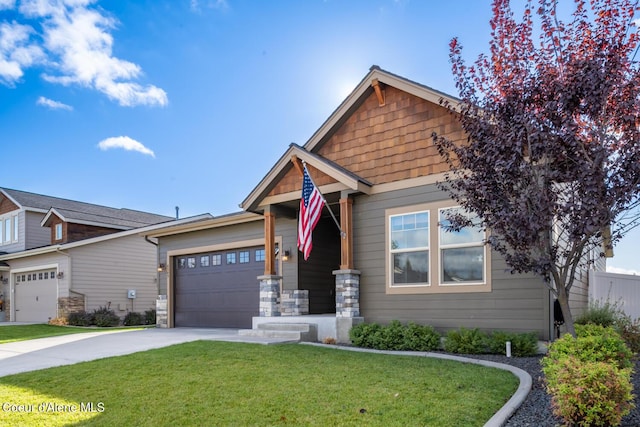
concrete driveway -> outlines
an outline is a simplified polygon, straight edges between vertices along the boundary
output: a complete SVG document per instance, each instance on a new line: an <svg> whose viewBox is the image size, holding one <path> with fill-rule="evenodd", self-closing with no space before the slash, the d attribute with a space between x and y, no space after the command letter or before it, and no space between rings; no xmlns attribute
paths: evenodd
<svg viewBox="0 0 640 427"><path fill-rule="evenodd" d="M176 328L171 329L151 328L153 329L91 332L30 340L4 344L0 344L0 377L18 373L71 364L108 357L128 354L198 340L207 340L241 342L268 344L288 342L280 339L238 336L238 329L222 329Z"/></svg>

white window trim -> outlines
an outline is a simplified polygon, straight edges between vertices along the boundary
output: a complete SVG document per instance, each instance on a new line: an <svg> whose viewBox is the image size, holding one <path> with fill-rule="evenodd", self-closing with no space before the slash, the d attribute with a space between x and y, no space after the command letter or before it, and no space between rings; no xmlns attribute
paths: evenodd
<svg viewBox="0 0 640 427"><path fill-rule="evenodd" d="M13 233L12 240L16 244L19 240L19 214L18 216L17 214L12 216L12 231Z"/></svg>
<svg viewBox="0 0 640 427"><path fill-rule="evenodd" d="M491 251L487 249L488 245L484 244L484 282L478 282L442 283L441 272L441 252L440 241L439 210L458 207L453 200L440 201L407 206L385 209L385 286L387 294L473 293L491 292L492 288L491 273ZM398 215L402 215L429 211L429 284L413 284L393 285L393 260L391 246L391 224L390 217ZM477 247L477 244L472 244L468 247ZM434 267L438 269L437 273L433 273ZM454 247L462 247L461 244ZM433 280L437 276L437 282Z"/></svg>
<svg viewBox="0 0 640 427"><path fill-rule="evenodd" d="M486 260L487 254L487 245L482 242L477 242L454 244L449 244L445 245L441 244L441 228L438 220L438 259L439 285L442 286L474 286L487 284L487 264ZM444 282L443 273L441 251L445 249L472 248L477 248L482 246L483 252L483 259L485 260L483 263L483 281L452 282ZM452 206L437 209L438 218L440 218L440 213L444 210L459 208L462 206ZM485 231L483 240L486 240L486 233Z"/></svg>
<svg viewBox="0 0 640 427"><path fill-rule="evenodd" d="M416 210L412 211L393 214L389 214L387 217L387 230L386 230L388 242L386 250L388 251L387 262L389 264L390 274L386 275L390 286L394 288L419 287L431 286L432 280L431 252L432 250L430 242L427 246L403 249L391 249L391 241L390 237L392 233L391 226L391 218L395 216L402 216L427 212L429 220L428 228L430 237L431 231L431 212L423 210ZM426 283L419 283L393 284L393 259L392 254L399 253L419 252L422 251L427 251L429 254L427 281Z"/></svg>

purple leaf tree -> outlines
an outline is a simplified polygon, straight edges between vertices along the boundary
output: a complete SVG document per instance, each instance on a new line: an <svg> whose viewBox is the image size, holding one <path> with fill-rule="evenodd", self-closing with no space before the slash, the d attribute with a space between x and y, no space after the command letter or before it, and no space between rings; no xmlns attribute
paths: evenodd
<svg viewBox="0 0 640 427"><path fill-rule="evenodd" d="M467 65L462 56L462 47L456 38L449 43L452 68L460 98L459 104L444 103L457 115L468 137L463 145L434 134L433 139L451 170L440 185L468 211L477 214L488 231L487 243L503 256L513 273L535 273L541 276L560 304L568 332L576 335L568 298L578 270L585 267L597 257L603 257L623 235L639 223L640 163L640 73L636 57L639 33L633 19L638 9L636 0L574 0L574 12L564 22L557 14L558 0L542 0L536 5L527 1L520 21L516 21L508 0L494 0L490 55L480 55L473 65ZM454 230L465 225L465 217L450 218Z"/></svg>

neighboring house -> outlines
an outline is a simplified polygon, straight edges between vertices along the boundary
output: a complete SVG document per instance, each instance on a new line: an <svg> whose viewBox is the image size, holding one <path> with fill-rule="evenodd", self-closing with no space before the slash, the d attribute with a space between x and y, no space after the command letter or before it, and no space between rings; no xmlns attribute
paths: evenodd
<svg viewBox="0 0 640 427"><path fill-rule="evenodd" d="M440 105L441 99L457 102L453 97L372 66L368 75L302 147L293 143L240 205L244 212L191 224L163 227L146 234L159 240L159 257L164 267L160 277L160 292L167 295L168 326L249 327L268 322L304 322L321 324L318 339L330 336L346 342L349 327L360 320L385 323L395 319L432 325L442 331L460 327L476 327L486 330L535 331L542 340L553 335L553 297L537 275L511 275L502 257L483 244L484 234L478 229L467 229L457 233L445 233L440 224L447 209L456 209L456 203L437 187L447 169L432 141L432 132L463 142L467 137L452 113ZM302 182L300 161L304 161L342 228L342 236L326 208L313 234L313 251L306 262L297 250L297 226ZM571 304L577 312L587 304L586 284L576 283Z"/></svg>
<svg viewBox="0 0 640 427"><path fill-rule="evenodd" d="M91 310L107 305L122 317L129 311L141 312L155 307L155 301L158 293L157 272L157 251L155 243L140 236L139 230L148 231L165 224L187 222L195 218L176 221L171 217L126 209L113 208L9 189L0 188L0 220L2 224L0 251L0 295L4 302L4 320L41 322L79 310ZM129 298L128 290L136 291L135 298ZM209 218L209 214L195 219Z"/></svg>

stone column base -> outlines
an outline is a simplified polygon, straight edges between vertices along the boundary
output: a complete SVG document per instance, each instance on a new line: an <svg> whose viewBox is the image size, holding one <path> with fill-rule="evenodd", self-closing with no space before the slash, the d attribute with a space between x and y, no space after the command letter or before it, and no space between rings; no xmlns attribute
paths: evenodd
<svg viewBox="0 0 640 427"><path fill-rule="evenodd" d="M332 272L336 277L336 317L344 317L349 318L360 317L359 294L360 271L356 270L337 270Z"/></svg>
<svg viewBox="0 0 640 427"><path fill-rule="evenodd" d="M280 306L280 281L283 276L270 275L258 276L260 283L260 292L259 315L261 317L273 317L281 315Z"/></svg>

